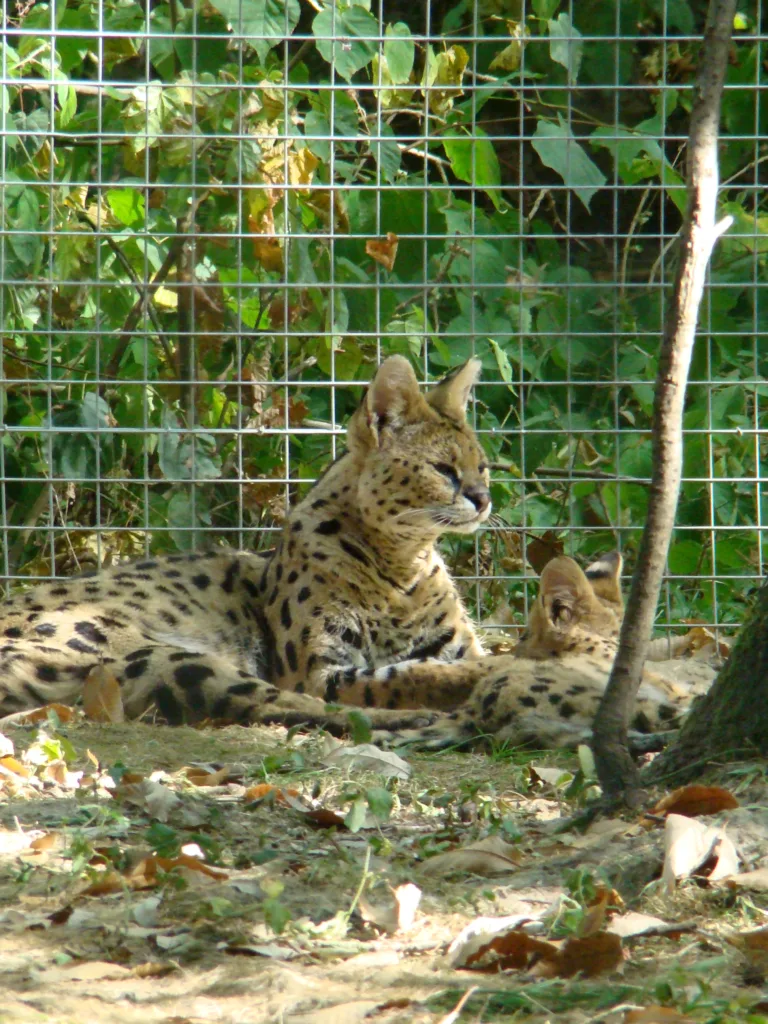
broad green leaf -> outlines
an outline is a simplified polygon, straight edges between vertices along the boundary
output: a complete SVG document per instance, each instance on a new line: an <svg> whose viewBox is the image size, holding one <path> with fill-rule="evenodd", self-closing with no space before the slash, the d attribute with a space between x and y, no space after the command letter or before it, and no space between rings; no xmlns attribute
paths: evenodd
<svg viewBox="0 0 768 1024"><path fill-rule="evenodd" d="M368 716L361 710L354 709L347 713L347 720L349 724L352 742L357 745L364 744L372 742L372 735L371 722Z"/></svg>
<svg viewBox="0 0 768 1024"><path fill-rule="evenodd" d="M227 19L235 34L245 36L256 51L263 64L269 50L282 40L290 36L297 26L301 12L299 0L212 0L212 5Z"/></svg>
<svg viewBox="0 0 768 1024"><path fill-rule="evenodd" d="M276 898L267 898L262 905L265 920L269 927L277 934L281 934L291 919L291 914L288 908Z"/></svg>
<svg viewBox="0 0 768 1024"><path fill-rule="evenodd" d="M668 565L670 573L681 576L695 576L699 573L703 552L702 545L694 540L673 540L669 550L668 559Z"/></svg>
<svg viewBox="0 0 768 1024"><path fill-rule="evenodd" d="M392 128L382 121L380 128L381 139L370 141L370 147L381 173L382 178L389 183L393 183L401 165L401 153Z"/></svg>
<svg viewBox="0 0 768 1024"><path fill-rule="evenodd" d="M321 55L334 69L337 74L349 81L355 73L370 63L377 50L378 21L364 8L355 5L347 8L326 8L315 17L312 27L318 51Z"/></svg>
<svg viewBox="0 0 768 1024"><path fill-rule="evenodd" d="M193 494L185 488L184 490L175 490L170 499L167 506L167 521L174 543L179 550L192 550L197 546L200 535L199 529L210 525L211 519L205 494L198 490Z"/></svg>
<svg viewBox="0 0 768 1024"><path fill-rule="evenodd" d="M344 819L344 823L350 832L355 833L359 831L364 825L366 817L366 800L362 797L357 797L352 804Z"/></svg>
<svg viewBox="0 0 768 1024"><path fill-rule="evenodd" d="M415 55L415 45L408 25L402 22L398 22L386 26L383 53L393 84L403 84L408 82L412 71Z"/></svg>
<svg viewBox="0 0 768 1024"><path fill-rule="evenodd" d="M532 140L532 145L542 162L561 176L566 185L574 191L587 210L594 195L607 180L598 167L590 159L582 147L573 136L560 115L557 123L540 118Z"/></svg>
<svg viewBox="0 0 768 1024"><path fill-rule="evenodd" d="M443 145L454 174L461 180L467 182L485 190L498 210L502 206L498 188L502 182L499 162L493 144L487 137L482 129L476 127L474 137L457 134L443 136Z"/></svg>
<svg viewBox="0 0 768 1024"><path fill-rule="evenodd" d="M143 227L145 220L145 201L143 192L131 187L110 189L106 194L106 200L117 220L126 226L136 228Z"/></svg>
<svg viewBox="0 0 768 1024"><path fill-rule="evenodd" d="M556 20L549 20L548 25L550 40L550 58L565 67L568 73L568 80L571 85L576 83L583 53L583 43L581 33L574 27L568 14L561 12Z"/></svg>
<svg viewBox="0 0 768 1024"><path fill-rule="evenodd" d="M502 379L507 383L509 390L515 393L515 389L512 387L513 371L510 361L506 353L494 339L488 338L489 344L493 352Z"/></svg>
<svg viewBox="0 0 768 1024"><path fill-rule="evenodd" d="M550 19L559 6L560 0L533 0L533 11L537 18L544 20Z"/></svg>
<svg viewBox="0 0 768 1024"><path fill-rule="evenodd" d="M57 123L59 128L62 129L68 125L76 113L77 107L77 95L74 87L68 82L57 83L56 90L58 103L60 108L57 113Z"/></svg>
<svg viewBox="0 0 768 1024"><path fill-rule="evenodd" d="M391 793L385 787L368 787L365 794L368 806L372 814L377 818L379 822L383 822L389 819L393 806L393 798Z"/></svg>

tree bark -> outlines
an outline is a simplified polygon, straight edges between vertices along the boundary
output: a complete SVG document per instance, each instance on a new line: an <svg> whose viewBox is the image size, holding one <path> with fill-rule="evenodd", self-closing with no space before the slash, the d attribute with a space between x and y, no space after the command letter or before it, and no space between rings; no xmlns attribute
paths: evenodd
<svg viewBox="0 0 768 1024"><path fill-rule="evenodd" d="M652 782L674 774L676 785L698 776L705 763L720 758L731 760L738 756L768 755L768 716L762 711L768 704L768 582L761 587L753 612L743 627L728 661L705 696L696 702L684 722L677 740L642 773L642 782Z"/></svg>
<svg viewBox="0 0 768 1024"><path fill-rule="evenodd" d="M619 650L605 694L595 720L593 745L597 771L606 799L622 799L631 806L638 801L639 775L628 749L627 732L646 657L676 511L682 468L682 420L686 385L707 267L716 238L730 225L730 218L715 225L718 180L717 145L722 92L728 57L736 0L710 0L690 121L688 152L688 202L680 243L680 259L661 346L654 401L652 444L653 468L647 517L621 633Z"/></svg>

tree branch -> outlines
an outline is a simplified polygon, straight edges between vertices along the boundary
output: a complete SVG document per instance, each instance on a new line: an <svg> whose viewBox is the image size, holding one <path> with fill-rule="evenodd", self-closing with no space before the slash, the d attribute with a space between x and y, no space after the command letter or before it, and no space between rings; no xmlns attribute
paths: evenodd
<svg viewBox="0 0 768 1024"><path fill-rule="evenodd" d="M731 218L715 223L718 182L717 142L722 93L737 0L710 0L690 121L688 152L688 203L680 241L680 259L661 346L654 401L652 448L653 467L647 517L621 632L619 649L605 694L595 719L593 744L598 775L607 801L621 798L631 806L638 800L639 774L628 750L628 731L633 703L641 680L675 518L682 468L682 420L686 387L699 310L709 261L716 239L730 226Z"/></svg>

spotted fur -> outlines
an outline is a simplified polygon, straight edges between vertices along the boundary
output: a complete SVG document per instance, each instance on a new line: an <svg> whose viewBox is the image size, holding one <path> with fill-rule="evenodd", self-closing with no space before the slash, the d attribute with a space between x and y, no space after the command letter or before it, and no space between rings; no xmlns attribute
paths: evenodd
<svg viewBox="0 0 768 1024"><path fill-rule="evenodd" d="M121 684L126 713L133 718L152 711L171 724L218 717L243 722L319 723L342 729L345 715L328 712L326 702L365 707L379 729L427 729L425 740L490 732L509 738L558 742L588 728L613 652L620 613L617 558L606 559L585 576L570 559L557 559L545 571L527 635L515 655L487 656L435 544L444 532L472 533L487 519L491 509L487 462L464 413L480 364L471 360L423 395L408 361L395 355L382 363L349 427L347 448L289 517L271 556L230 552L149 559L93 575L54 581L12 598L0 618L0 713L5 714L50 702L75 700L92 668L104 663ZM659 691L639 706L648 728L656 728L675 708Z"/></svg>

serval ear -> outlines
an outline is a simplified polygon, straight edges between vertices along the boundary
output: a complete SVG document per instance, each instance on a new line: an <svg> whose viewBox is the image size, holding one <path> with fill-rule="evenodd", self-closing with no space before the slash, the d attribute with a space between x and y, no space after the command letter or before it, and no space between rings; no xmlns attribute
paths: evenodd
<svg viewBox="0 0 768 1024"><path fill-rule="evenodd" d="M622 555L617 551L612 551L601 556L586 568L585 574L596 597L602 601L618 607L619 611L623 610L623 599L620 580L623 563Z"/></svg>
<svg viewBox="0 0 768 1024"><path fill-rule="evenodd" d="M562 627L566 626L579 617L580 607L586 602L594 602L592 588L585 574L574 560L567 556L558 556L550 561L541 572L539 597L547 618L553 625Z"/></svg>
<svg viewBox="0 0 768 1024"><path fill-rule="evenodd" d="M348 442L350 450L360 446L375 447L381 444L383 430L396 430L405 425L423 419L427 410L412 366L403 356L395 355L384 360L376 371L360 406L350 422L348 430Z"/></svg>
<svg viewBox="0 0 768 1024"><path fill-rule="evenodd" d="M482 366L479 359L472 359L453 370L426 394L426 400L430 406L442 414L459 423L465 422L467 405L472 388L479 378Z"/></svg>

